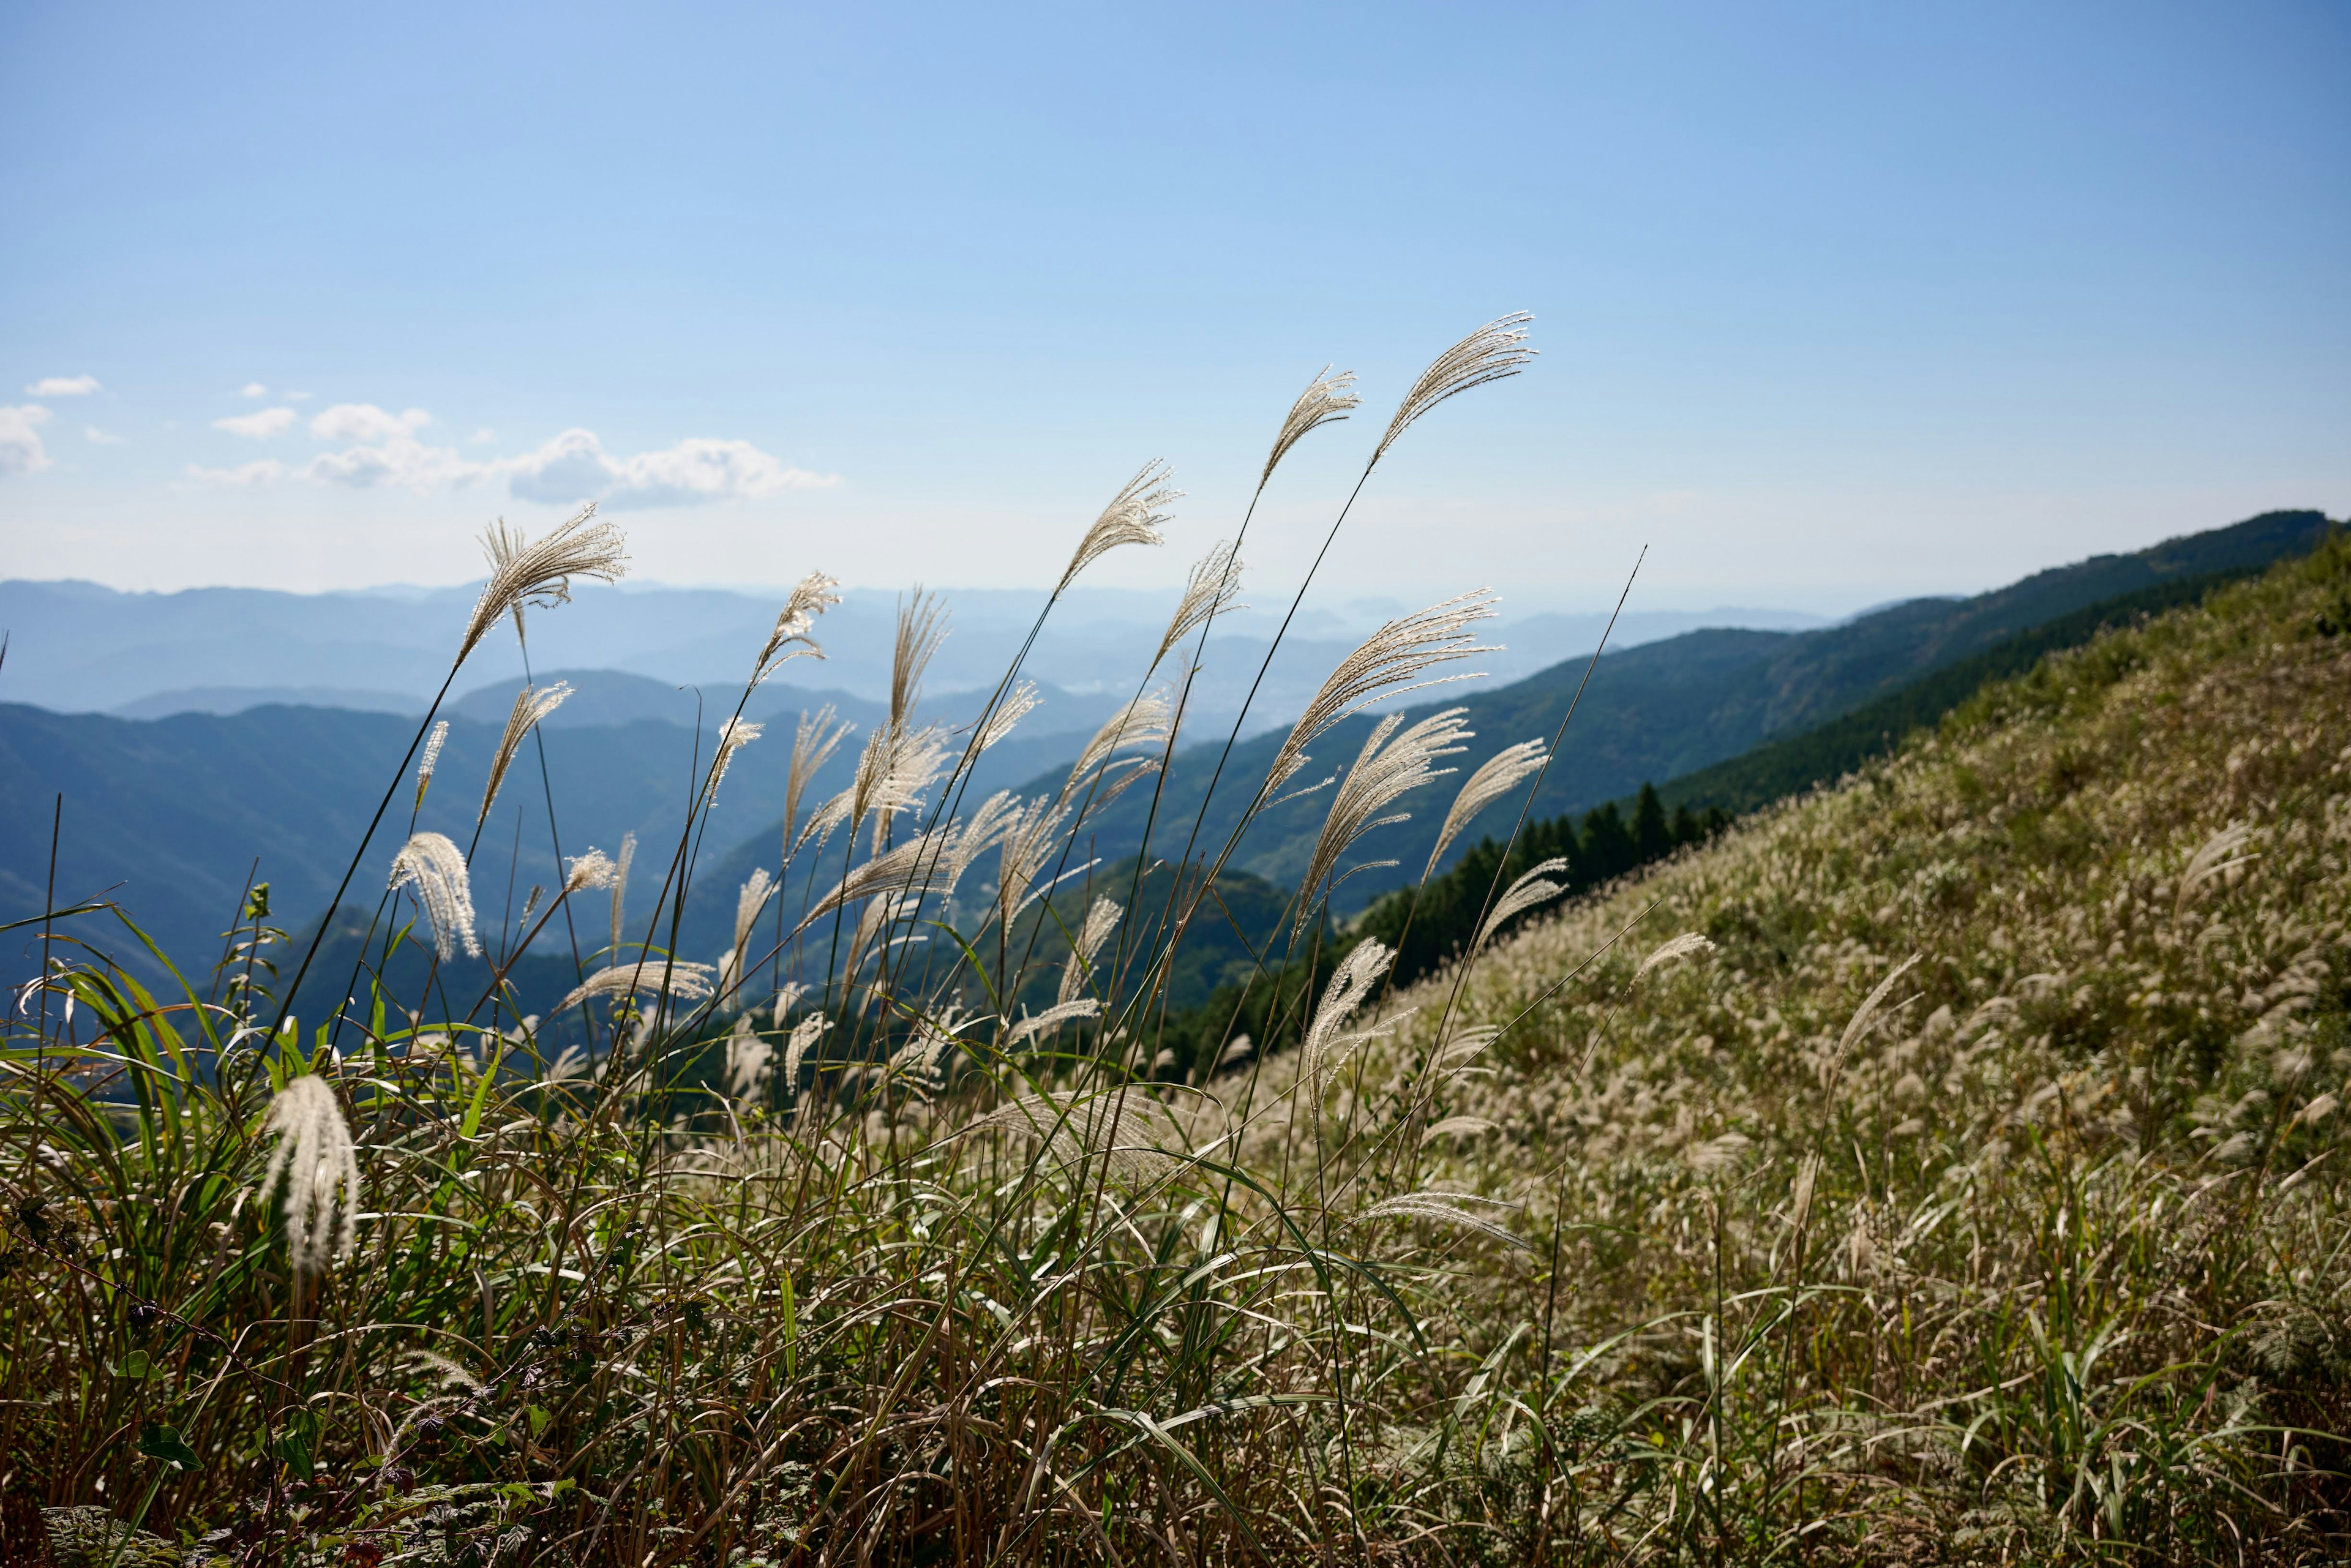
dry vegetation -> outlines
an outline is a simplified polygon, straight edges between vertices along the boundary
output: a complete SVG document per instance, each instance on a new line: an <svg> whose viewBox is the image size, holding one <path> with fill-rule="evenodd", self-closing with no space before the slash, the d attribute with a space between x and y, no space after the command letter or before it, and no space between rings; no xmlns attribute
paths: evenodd
<svg viewBox="0 0 2351 1568"><path fill-rule="evenodd" d="M1770 812L1403 994L1385 995L1377 945L1348 951L1290 1051L1227 1051L1228 1071L1186 1085L1153 1054L1154 956L1101 947L1066 977L1057 1018L965 1010L971 994L1019 995L1016 906L1064 865L1094 800L1148 782L1171 740L1158 707L1115 721L1058 800L954 804L964 737L877 731L850 793L799 817L798 852L828 854L839 895L782 918L756 882L726 959L695 967L615 921L603 975L561 1019L514 1019L491 998L386 997L360 978L340 1019L281 1026L266 915L252 910L223 968L158 998L101 956L90 916L56 924L48 980L20 997L7 1040L0 1401L8 1547L71 1562L371 1563L2026 1562L2322 1562L2342 1548L2351 1304L2337 1095L2346 1091L2345 866L2351 838L2351 550L2339 542L2217 601L2050 661L1860 779ZM473 936L463 852L422 845L379 925L447 951ZM611 538L574 531L575 554L509 538L470 642L576 570L618 570ZM1378 638L1331 689L1392 689L1468 641L1460 605ZM1514 342L1450 351L1390 423L1365 472L1428 406L1492 373ZM1072 559L1153 537L1165 486L1146 469ZM515 930L479 936L501 963L559 908L630 872L589 857ZM1376 817L1378 780L1417 778L1427 758L1365 755L1340 834ZM1269 461L1351 402L1343 377L1311 387ZM808 640L824 592L812 583L755 662L763 674ZM900 643L909 710L926 632L918 605ZM912 944L967 875L963 928ZM694 862L693 820L668 861L665 911Z"/></svg>

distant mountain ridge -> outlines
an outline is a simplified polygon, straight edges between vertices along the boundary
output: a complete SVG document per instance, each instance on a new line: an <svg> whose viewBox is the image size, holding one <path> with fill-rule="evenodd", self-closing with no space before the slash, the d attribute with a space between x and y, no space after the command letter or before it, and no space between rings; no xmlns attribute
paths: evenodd
<svg viewBox="0 0 2351 1568"><path fill-rule="evenodd" d="M0 581L0 626L12 636L0 696L63 712L101 711L144 718L187 711L227 713L288 699L420 713L448 672L446 661L475 598L472 588L300 594L232 588L128 594L85 582ZM772 622L781 597L708 590L582 584L561 612L529 617L531 667L542 672L595 670L731 693ZM1123 699L1144 671L1174 595L1079 588L1058 605L1026 664L1029 673L1073 695ZM1028 633L1044 596L1008 590L946 592L950 630L927 684L937 694L991 687ZM819 623L824 663L795 666L792 679L872 702L886 697L896 594L854 590ZM1278 653L1254 710L1265 727L1285 722L1337 660L1393 606L1356 604L1335 612L1307 607ZM1196 710L1230 718L1280 621L1276 612L1243 610L1219 621L1217 658L1193 694ZM1516 621L1496 674L1524 674L1596 643L1605 616L1545 613ZM1646 612L1628 616L1618 636L1636 642L1716 622L1788 627L1819 624L1822 618L1782 611ZM525 664L510 635L486 640L462 672L458 692L520 681Z"/></svg>
<svg viewBox="0 0 2351 1568"><path fill-rule="evenodd" d="M2330 525L2321 511L2270 512L2230 527L2172 538L2138 552L2095 557L1968 599L1911 601L1832 628L1792 633L1735 630L1703 630L1602 657L1531 810L1554 816L1631 795L1644 780L1667 781L1834 717L2042 623L2135 591L2230 570L2259 568L2314 548ZM1461 706L1477 736L1464 755L1447 759L1458 771L1399 800L1411 821L1383 830L1372 858L1397 858L1399 865L1369 870L1346 883L1344 909L1416 879L1460 778L1506 745L1553 735L1583 680L1585 664L1576 660L1491 692L1466 688L1406 710L1413 717ZM1302 873L1329 806L1328 794L1311 794L1268 808L1252 823L1235 864L1287 886ZM1198 836L1210 848L1224 843L1282 739L1268 733L1238 745ZM1212 740L1179 750L1165 781L1157 820L1188 826L1198 813L1222 744ZM1110 857L1137 852L1152 792L1137 789L1102 812L1093 825L1097 852ZM1316 744L1304 780L1344 770L1363 745L1374 721L1363 716L1340 725ZM1162 828L1150 846L1153 854L1176 856L1184 841ZM1059 782L1040 776L1026 788L1031 794Z"/></svg>

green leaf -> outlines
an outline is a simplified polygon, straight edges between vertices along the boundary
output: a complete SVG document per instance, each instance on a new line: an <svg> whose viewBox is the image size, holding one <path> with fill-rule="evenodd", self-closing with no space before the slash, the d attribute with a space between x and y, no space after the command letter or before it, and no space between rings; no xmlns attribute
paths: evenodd
<svg viewBox="0 0 2351 1568"><path fill-rule="evenodd" d="M183 1470L193 1471L201 1469L201 1459L173 1426L148 1422L142 1426L137 1449L143 1457L172 1462Z"/></svg>
<svg viewBox="0 0 2351 1568"><path fill-rule="evenodd" d="M306 1481L313 1479L315 1450L319 1436L319 1421L315 1412L302 1410L291 1414L272 1448L272 1453L298 1478Z"/></svg>
<svg viewBox="0 0 2351 1568"><path fill-rule="evenodd" d="M531 1437L536 1438L543 1434L551 1420L551 1413L544 1407L534 1405L528 1407L527 1414Z"/></svg>

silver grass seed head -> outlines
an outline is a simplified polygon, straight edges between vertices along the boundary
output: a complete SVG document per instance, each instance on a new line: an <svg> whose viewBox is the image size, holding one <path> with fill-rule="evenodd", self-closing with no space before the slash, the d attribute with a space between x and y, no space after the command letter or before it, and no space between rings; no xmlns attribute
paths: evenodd
<svg viewBox="0 0 2351 1568"><path fill-rule="evenodd" d="M1240 586L1241 562L1238 559L1234 542L1220 541L1191 569L1185 590L1151 663L1154 670L1187 634L1217 616L1243 607L1234 602Z"/></svg>
<svg viewBox="0 0 2351 1568"><path fill-rule="evenodd" d="M806 1054L831 1026L831 1021L821 1014L816 1014L801 1020L792 1028L787 1037L782 1070L782 1078L788 1092L796 1092Z"/></svg>
<svg viewBox="0 0 2351 1568"><path fill-rule="evenodd" d="M1055 1031L1064 1023L1096 1017L1100 1011L1100 1004L1094 998L1068 998L1041 1011L1026 1015L1005 1031L1004 1043L1008 1048Z"/></svg>
<svg viewBox="0 0 2351 1568"><path fill-rule="evenodd" d="M1516 312L1486 324L1438 356L1413 384L1395 412L1371 460L1375 465L1407 428L1437 405L1459 393L1520 373L1538 352L1524 346L1531 313Z"/></svg>
<svg viewBox="0 0 2351 1568"><path fill-rule="evenodd" d="M526 605L545 608L569 601L571 579L579 576L611 582L626 574L627 561L624 536L612 525L596 520L594 503L535 541L499 519L484 535L482 544L492 570L470 618L455 662L461 664L497 621L513 613L519 628L521 609Z"/></svg>
<svg viewBox="0 0 2351 1568"><path fill-rule="evenodd" d="M919 699L923 674L948 632L944 603L916 585L910 597L901 601L894 627L889 724L893 729L903 729L910 721Z"/></svg>
<svg viewBox="0 0 2351 1568"><path fill-rule="evenodd" d="M1476 1211L1472 1205L1504 1211L1518 1206L1467 1194L1431 1190L1399 1195L1371 1205L1354 1217L1358 1224L1385 1218L1412 1219L1469 1229L1503 1243L1531 1251L1534 1245Z"/></svg>
<svg viewBox="0 0 2351 1568"><path fill-rule="evenodd" d="M616 957L623 939L624 908L628 880L636 845L634 831L624 833L614 864L611 881L611 952Z"/></svg>
<svg viewBox="0 0 2351 1568"><path fill-rule="evenodd" d="M816 617L841 601L838 581L823 572L811 572L793 588L756 661L751 684L755 688L792 658L825 656L809 634Z"/></svg>
<svg viewBox="0 0 2351 1568"><path fill-rule="evenodd" d="M1393 961L1394 950L1374 938L1367 938L1356 946L1340 964L1326 986L1302 1042L1301 1077L1310 1084L1310 1093L1315 1092L1342 1028L1371 993L1373 988Z"/></svg>
<svg viewBox="0 0 2351 1568"><path fill-rule="evenodd" d="M1360 405L1361 400L1352 392L1355 377L1352 371L1332 374L1327 364L1294 402L1282 423L1261 471L1260 486L1265 484L1288 452L1304 436L1325 424L1346 419L1348 413Z"/></svg>
<svg viewBox="0 0 2351 1568"><path fill-rule="evenodd" d="M1453 770L1430 767L1436 759L1459 753L1472 734L1465 728L1465 708L1446 709L1396 734L1403 717L1392 714L1380 718L1333 797L1301 885L1294 929L1302 930L1319 906L1324 890L1345 879L1337 873L1339 860L1374 829L1407 820L1409 813L1378 814L1402 796Z"/></svg>
<svg viewBox="0 0 2351 1568"><path fill-rule="evenodd" d="M1057 595L1067 589L1086 566L1113 549L1129 544L1157 545L1165 541L1159 528L1171 516L1163 510L1183 496L1171 486L1172 474L1164 460L1155 459L1144 465L1113 498L1082 537L1054 591Z"/></svg>
<svg viewBox="0 0 2351 1568"><path fill-rule="evenodd" d="M1424 872L1424 879L1432 874L1446 850L1471 821L1524 779L1541 768L1545 761L1546 743L1536 737L1504 748L1474 770L1461 787L1445 818Z"/></svg>
<svg viewBox="0 0 2351 1568"><path fill-rule="evenodd" d="M559 682L543 689L526 685L518 691L492 760L476 825L485 821L523 740L535 727L556 710L573 692L569 683Z"/></svg>
<svg viewBox="0 0 2351 1568"><path fill-rule="evenodd" d="M585 891L608 888L614 884L618 869L613 861L601 851L591 846L583 854L567 859L567 873L562 891L567 894Z"/></svg>
<svg viewBox="0 0 2351 1568"><path fill-rule="evenodd" d="M428 831L413 834L393 860L386 891L411 887L428 917L440 961L452 962L459 950L475 958L481 955L470 895L469 876L464 855L446 835Z"/></svg>
<svg viewBox="0 0 2351 1568"><path fill-rule="evenodd" d="M852 727L837 719L832 705L826 704L812 714L803 711L796 723L792 753L788 766L782 839L784 856L788 861L799 843L795 835L802 800L810 782L831 757Z"/></svg>
<svg viewBox="0 0 2351 1568"><path fill-rule="evenodd" d="M609 967L592 975L564 998L554 1010L560 1013L598 996L620 996L641 992L657 994L664 993L682 1001L696 1001L711 996L714 967L708 964L649 956L638 961Z"/></svg>
<svg viewBox="0 0 2351 1568"><path fill-rule="evenodd" d="M1572 862L1562 857L1544 861L1520 876L1505 891L1482 923L1468 951L1473 955L1484 947L1489 939L1509 920L1521 913L1562 895L1566 891L1565 884L1549 880L1551 873L1566 871Z"/></svg>
<svg viewBox="0 0 2351 1568"><path fill-rule="evenodd" d="M977 733L968 748L970 755L976 756L987 750L1009 736L1021 720L1041 705L1042 699L1034 682L1024 679L1015 684L977 726Z"/></svg>
<svg viewBox="0 0 2351 1568"><path fill-rule="evenodd" d="M1119 752L1142 747L1156 750L1168 739L1175 710L1165 689L1142 693L1113 713L1089 740L1071 769L1063 788L1062 800L1072 800L1091 772L1109 765ZM1155 766L1144 758L1127 758L1127 763Z"/></svg>
<svg viewBox="0 0 2351 1568"><path fill-rule="evenodd" d="M727 1095L739 1105L747 1107L756 1097L773 1055L772 1046L757 1032L754 1021L747 1014L738 1019L728 1037L725 1073Z"/></svg>
<svg viewBox="0 0 2351 1568"><path fill-rule="evenodd" d="M1069 959L1065 963L1056 1002L1065 1004L1076 998L1092 971L1096 956L1116 929L1124 913L1122 905L1108 898L1097 898L1089 909Z"/></svg>
<svg viewBox="0 0 2351 1568"><path fill-rule="evenodd" d="M1476 643L1469 627L1494 615L1496 600L1491 589L1481 589L1440 602L1413 615L1387 622L1338 664L1304 709L1277 754L1263 789L1268 798L1309 761L1305 748L1329 729L1375 700L1397 696L1467 676L1416 679L1430 668L1495 649Z"/></svg>
<svg viewBox="0 0 2351 1568"><path fill-rule="evenodd" d="M1647 956L1636 968L1634 977L1636 981L1654 968L1686 956L1712 950L1716 945L1703 934L1692 932L1680 935L1662 945Z"/></svg>
<svg viewBox="0 0 2351 1568"><path fill-rule="evenodd" d="M705 802L713 799L735 756L743 747L758 738L764 730L764 724L736 717L728 719L723 727L717 738L704 793Z"/></svg>
<svg viewBox="0 0 2351 1568"><path fill-rule="evenodd" d="M414 800L415 808L420 809L450 729L450 721L444 719L435 724L424 744L418 768Z"/></svg>
<svg viewBox="0 0 2351 1568"><path fill-rule="evenodd" d="M261 1192L265 1200L284 1177L286 1184L284 1209L289 1260L296 1272L316 1274L352 1250L362 1187L352 1140L334 1090L320 1076L307 1075L294 1079L274 1098L265 1129L278 1137L262 1180Z"/></svg>

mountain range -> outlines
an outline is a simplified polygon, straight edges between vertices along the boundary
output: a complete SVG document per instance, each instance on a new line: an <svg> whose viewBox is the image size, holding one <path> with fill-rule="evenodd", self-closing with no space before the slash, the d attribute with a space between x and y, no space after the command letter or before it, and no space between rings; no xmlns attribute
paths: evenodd
<svg viewBox="0 0 2351 1568"><path fill-rule="evenodd" d="M250 874L270 882L280 924L315 923L417 726L394 702L443 678L434 661L470 594L279 596L226 590L129 596L79 585L5 583L0 601L10 639L0 696L41 695L0 706L0 923L38 914L49 876L52 811L63 795L55 876L58 903L110 893L182 959L213 951ZM1476 735L1459 773L1516 740L1551 737L1582 689L1567 737L1531 807L1538 816L1583 809L1813 731L2025 632L2122 594L2266 563L2311 547L2328 526L2322 513L2296 510L2052 570L1984 595L1906 601L1834 626L1694 628L1599 657L1556 657L1585 628L1570 617L1531 618L1501 629L1551 643L1552 663L1501 686L1406 708L1415 716L1460 706ZM559 874L556 856L640 835L639 897L657 885L733 688L717 685L722 652L737 664L764 632L773 606L745 594L584 591L578 604L529 620L540 682L576 688L508 774L475 860L475 896L487 927ZM853 596L823 622L828 661L799 663L756 695L746 713L770 729L733 763L707 831L680 946L688 956L712 957L729 941L735 888L777 853L792 721L826 701L860 729L810 787L811 801L842 786L862 733L880 714L875 649L889 646L887 596ZM965 799L1002 788L1055 789L1084 737L1129 694L1156 627L1107 614L1115 595L1039 643L1026 668L1046 677L1089 676L1043 689L1044 705L986 758ZM451 735L416 824L470 840L485 775L521 669L508 645L447 706ZM1037 601L982 595L976 612L954 600L966 662L936 664L925 716L963 723L979 707L979 649L1008 654ZM1400 801L1411 819L1381 831L1374 866L1344 884L1342 914L1417 877L1458 775ZM1235 702L1195 715L1165 781L1150 853L1172 858L1207 791ZM1301 872L1330 801L1327 790L1270 807L1251 825L1233 865L1287 890ZM1201 824L1201 845L1221 845L1281 737L1244 733ZM1091 821L1086 853L1106 863L1138 852L1154 790L1132 789ZM1281 702L1293 711L1355 640L1337 616L1322 622ZM305 693L374 691L381 702L239 706L259 675L299 670ZM408 820L404 790L353 883L355 900L371 908ZM1301 783L1344 770L1374 722L1363 715L1322 737ZM1238 690L1265 648L1244 625L1212 641L1209 659ZM155 718L56 711L80 700L155 707L209 686L212 700ZM0 956L11 977L27 961L20 931ZM249 617L241 663L231 632Z"/></svg>

